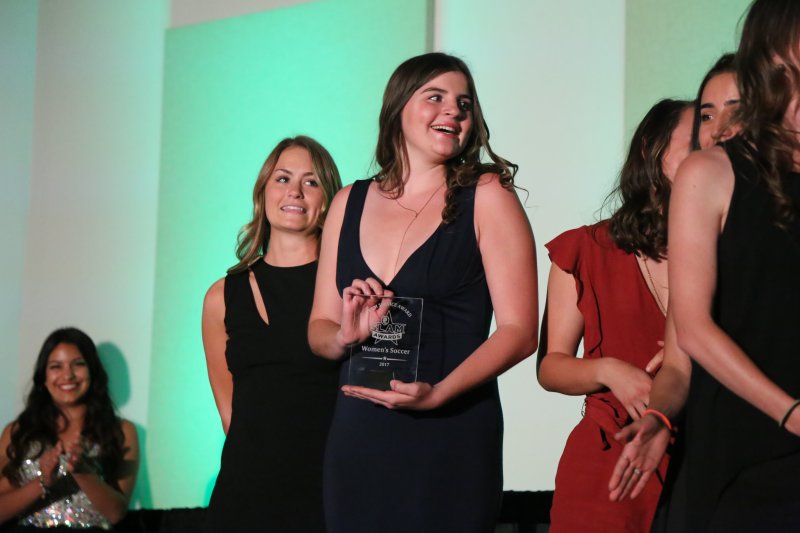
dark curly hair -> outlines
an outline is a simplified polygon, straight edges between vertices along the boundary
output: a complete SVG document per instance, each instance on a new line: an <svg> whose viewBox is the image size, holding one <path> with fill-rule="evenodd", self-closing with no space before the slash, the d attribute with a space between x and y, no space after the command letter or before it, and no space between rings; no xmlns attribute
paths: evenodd
<svg viewBox="0 0 800 533"><path fill-rule="evenodd" d="M494 153L489 145L489 131L484 118L472 76L466 64L459 58L442 53L428 53L407 59L392 74L385 90L379 120L379 134L375 159L380 168L376 178L379 182L380 189L396 197L402 196L404 185L404 175L407 165L407 156L401 121L402 111L414 92L435 77L448 72L460 72L465 76L472 101L473 126L464 148L460 154L445 162L447 188L442 216L443 223L448 223L455 219L455 196L458 188L474 185L483 173L495 173L499 175L501 184L508 190L514 188L513 180L518 167ZM484 154L491 162L482 162Z"/></svg>
<svg viewBox="0 0 800 533"><path fill-rule="evenodd" d="M699 87L694 105L694 119L692 131L691 146L692 150L700 150L699 132L701 121L702 110L701 108L703 91L710 80L720 74L731 73L735 74L735 55L732 53L726 53L720 57L706 74Z"/></svg>
<svg viewBox="0 0 800 533"><path fill-rule="evenodd" d="M800 88L800 71L797 64L799 60L797 52L800 39L800 3L796 0L757 0L750 6L742 31L741 39L737 54L737 77L741 98L736 118L742 125L741 137L753 147L756 153L749 156L758 167L774 203L776 225L785 229L795 217L795 207L790 197L784 192L783 179L793 168L793 153L799 149L796 133L785 126L784 119L790 102Z"/></svg>
<svg viewBox="0 0 800 533"><path fill-rule="evenodd" d="M88 367L90 378L89 388L81 401L87 406L81 435L89 442L100 446L101 454L99 460L106 478L113 479L123 456L124 437L120 419L116 414L108 389L108 377L100 361L95 344L88 335L76 328L62 328L51 333L44 342L35 365L32 388L23 411L12 425L11 441L6 451L9 461L2 473L14 483L20 483L19 468L34 445L40 445L39 455L47 448L57 444L60 424L66 421L65 415L54 403L45 385L47 364L50 355L60 343L72 344L80 351Z"/></svg>
<svg viewBox="0 0 800 533"><path fill-rule="evenodd" d="M667 242L667 216L671 185L662 168L663 157L669 146L672 134L676 128L684 111L692 106L693 102L680 100L664 99L655 104L647 113L637 128L632 138L627 158L620 173L619 183L610 196L619 198L620 205L610 218L609 232L616 245L626 252L643 254L655 260L666 258Z"/></svg>

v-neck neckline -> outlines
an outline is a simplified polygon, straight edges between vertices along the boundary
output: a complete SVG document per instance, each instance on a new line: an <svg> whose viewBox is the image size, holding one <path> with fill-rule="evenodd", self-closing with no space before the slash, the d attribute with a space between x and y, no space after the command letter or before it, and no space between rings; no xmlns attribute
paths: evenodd
<svg viewBox="0 0 800 533"><path fill-rule="evenodd" d="M444 225L444 221L440 221L439 225L434 230L405 260L401 266L394 273L393 277L388 282L381 278L369 264L364 255L361 243L361 227L363 218L364 208L366 204L369 188L372 182L370 181L366 187L361 208L357 222L357 244L362 263L364 264L371 275L385 287L391 286L398 278L410 261L427 246L431 243L438 234Z"/></svg>
<svg viewBox="0 0 800 533"><path fill-rule="evenodd" d="M361 244L360 225L361 227L361 218L360 216L358 227L358 248L362 263L364 264L371 275L377 280L382 283L384 287L388 287L395 282L408 264L419 253L430 243L431 243L444 225L444 222L440 223L434 231L408 256L400 267L395 272L392 278L387 282L377 275L374 270L369 264L364 256Z"/></svg>

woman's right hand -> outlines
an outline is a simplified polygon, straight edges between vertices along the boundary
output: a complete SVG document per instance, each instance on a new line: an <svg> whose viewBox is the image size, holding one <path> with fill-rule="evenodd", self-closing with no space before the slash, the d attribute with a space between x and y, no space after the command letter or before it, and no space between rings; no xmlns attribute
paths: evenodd
<svg viewBox="0 0 800 533"><path fill-rule="evenodd" d="M644 371L631 364L619 359L609 357L604 359L603 382L622 404L630 416L635 420L641 419L641 413L646 409L649 402L649 396L652 385L652 378Z"/></svg>
<svg viewBox="0 0 800 533"><path fill-rule="evenodd" d="M665 345L663 341L658 341L658 343L661 348L646 365L645 370L649 375L654 377L660 369L663 364L664 354L664 345Z"/></svg>
<svg viewBox="0 0 800 533"><path fill-rule="evenodd" d="M388 311L389 307L389 299L394 295L391 291L384 289L380 282L373 278L368 278L364 280L354 279L352 284L343 290L342 299L342 316L340 329L337 334L338 342L345 347L360 343L367 339L373 327L381 321Z"/></svg>
<svg viewBox="0 0 800 533"><path fill-rule="evenodd" d="M51 487L55 482L55 481L60 463L60 458L64 451L62 443L59 441L56 445L43 453L39 458L39 467L42 474L42 481L46 487Z"/></svg>

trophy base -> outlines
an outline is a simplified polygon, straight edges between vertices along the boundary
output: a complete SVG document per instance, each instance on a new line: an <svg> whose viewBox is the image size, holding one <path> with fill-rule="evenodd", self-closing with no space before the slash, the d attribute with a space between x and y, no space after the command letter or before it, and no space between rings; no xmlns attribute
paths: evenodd
<svg viewBox="0 0 800 533"><path fill-rule="evenodd" d="M361 377L359 385L373 389L382 390L391 390L390 382L394 377L394 373L389 370L384 370L375 369L366 371L359 377Z"/></svg>

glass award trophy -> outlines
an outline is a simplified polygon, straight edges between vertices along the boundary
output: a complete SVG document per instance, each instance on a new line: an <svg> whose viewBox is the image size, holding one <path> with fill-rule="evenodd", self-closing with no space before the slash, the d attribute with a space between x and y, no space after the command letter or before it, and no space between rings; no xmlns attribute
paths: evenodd
<svg viewBox="0 0 800 533"><path fill-rule="evenodd" d="M418 361L423 307L423 299L393 296L382 298L380 305L389 307L385 314L377 313L380 317L374 324L370 324L370 335L363 343L351 346L350 352L348 384L383 390L390 390L390 380L399 380L405 382L414 382L417 378Z"/></svg>

